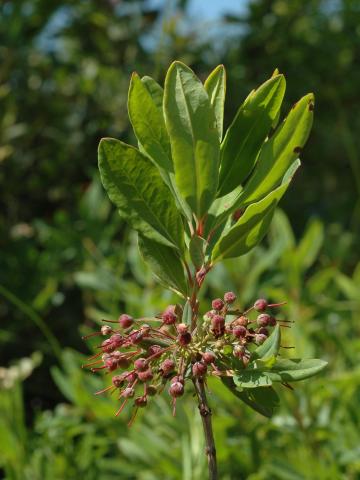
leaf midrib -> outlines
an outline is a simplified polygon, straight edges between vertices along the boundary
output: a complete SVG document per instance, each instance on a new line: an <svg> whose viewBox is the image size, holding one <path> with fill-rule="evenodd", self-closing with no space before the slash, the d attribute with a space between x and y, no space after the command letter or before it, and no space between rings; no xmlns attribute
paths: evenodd
<svg viewBox="0 0 360 480"><path fill-rule="evenodd" d="M184 89L182 81L182 78L181 71L178 70L177 72L179 76L180 82L181 91L183 96L184 102L186 109L186 111L191 128L190 132L192 141L193 151L192 160L193 160L195 175L194 182L195 180L196 204L196 211L198 212L200 211L200 207L198 187L199 187L198 182L198 177L199 173L198 169L199 167L197 164L195 156L195 144L196 144L194 135L193 126L191 119L190 111Z"/></svg>

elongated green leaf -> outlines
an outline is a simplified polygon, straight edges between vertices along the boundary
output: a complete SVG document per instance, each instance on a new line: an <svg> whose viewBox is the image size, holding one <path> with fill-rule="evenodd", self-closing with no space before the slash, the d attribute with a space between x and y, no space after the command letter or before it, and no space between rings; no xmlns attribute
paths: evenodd
<svg viewBox="0 0 360 480"><path fill-rule="evenodd" d="M298 261L299 266L302 271L306 271L315 261L318 255L319 251L322 246L324 239L324 228L322 223L318 220L312 220L307 227L305 233L300 242L296 252L296 256Z"/></svg>
<svg viewBox="0 0 360 480"><path fill-rule="evenodd" d="M128 99L128 107L129 117L133 127L136 136L143 149L159 167L167 172L173 172L173 166L171 158L171 151L170 140L166 128L162 112L155 103L151 94L146 86L140 79L138 75L134 73L131 78Z"/></svg>
<svg viewBox="0 0 360 480"><path fill-rule="evenodd" d="M249 206L234 226L230 228L226 234L218 241L214 247L212 255L212 262L214 263L222 259L228 258L232 258L243 255L259 243L267 232L269 226L276 206L290 184L290 180L282 185L258 202Z"/></svg>
<svg viewBox="0 0 360 480"><path fill-rule="evenodd" d="M254 353L254 357L261 360L261 361L265 362L269 360L273 357L277 355L280 347L280 342L281 338L280 327L278 323L274 329L270 336L266 339L264 343L258 347L256 349Z"/></svg>
<svg viewBox="0 0 360 480"><path fill-rule="evenodd" d="M139 235L139 249L142 256L146 263L148 264L155 274L167 288L171 287L175 290L179 292L185 297L187 294L188 289L183 266L178 253L175 249L146 238Z"/></svg>
<svg viewBox="0 0 360 480"><path fill-rule="evenodd" d="M207 92L209 96L210 102L214 109L216 119L216 123L218 131L220 142L223 134L223 128L224 106L226 90L226 74L225 69L223 65L219 65L214 69L206 80L204 85Z"/></svg>
<svg viewBox="0 0 360 480"><path fill-rule="evenodd" d="M148 76L145 76L141 78L141 82L144 84L158 109L162 112L163 100L163 96L164 92L162 87L152 78Z"/></svg>
<svg viewBox="0 0 360 480"><path fill-rule="evenodd" d="M177 190L175 183L174 169L171 154L170 140L165 125L162 106L163 98L163 89L150 77L144 77L140 80L137 74L133 74L131 80L129 91L128 105L129 115L134 131L139 143L140 150L148 156L159 169L161 175L164 181L168 186L174 197L179 208L186 215L188 219L192 218L190 209L187 206Z"/></svg>
<svg viewBox="0 0 360 480"><path fill-rule="evenodd" d="M170 136L172 155L174 164L176 184L181 194L199 219L203 216L214 199L217 188L218 180L219 154L219 141L214 112L204 87L189 67L179 62L174 62L168 70L165 82L164 103L165 122Z"/></svg>
<svg viewBox="0 0 360 480"><path fill-rule="evenodd" d="M204 262L205 254L206 240L198 235L195 235L191 237L189 247L190 259L191 257L192 262L196 268L200 268Z"/></svg>
<svg viewBox="0 0 360 480"><path fill-rule="evenodd" d="M238 398L255 411L268 418L271 418L279 404L279 398L275 390L271 386L265 387L256 387L254 388L241 390L235 385L231 377L222 377L221 379L223 384Z"/></svg>
<svg viewBox="0 0 360 480"><path fill-rule="evenodd" d="M111 200L119 210L120 214L138 231L144 236L169 246L174 246L183 249L183 228L181 218L169 189L164 183L157 169L152 162L135 148L115 139L102 139L99 145L99 166L102 182Z"/></svg>
<svg viewBox="0 0 360 480"><path fill-rule="evenodd" d="M246 370L239 372L240 371L235 372L234 377L233 375L233 380L236 386L242 388L252 388L270 386L272 383L268 375L264 372L260 370Z"/></svg>
<svg viewBox="0 0 360 480"><path fill-rule="evenodd" d="M192 309L189 300L187 300L184 306L184 308L182 318L182 323L184 323L187 325L191 325L192 319Z"/></svg>
<svg viewBox="0 0 360 480"><path fill-rule="evenodd" d="M260 152L256 167L254 171L239 197L237 203L243 205L249 204L261 198L271 191L280 183L290 166L300 154L308 138L312 125L313 120L314 98L313 94L309 94L304 97L294 106L285 120L268 142L265 143Z"/></svg>
<svg viewBox="0 0 360 480"><path fill-rule="evenodd" d="M225 195L244 182L254 167L259 151L267 136L280 110L281 104L284 96L286 85L285 79L283 75L277 75L264 83L255 91L250 94L238 111L232 123L227 131L223 142L221 146L221 164L219 182L219 196Z"/></svg>
<svg viewBox="0 0 360 480"><path fill-rule="evenodd" d="M327 362L319 359L278 359L276 363L272 367L266 374L274 381L283 382L291 382L303 380L311 377L322 371L327 366Z"/></svg>

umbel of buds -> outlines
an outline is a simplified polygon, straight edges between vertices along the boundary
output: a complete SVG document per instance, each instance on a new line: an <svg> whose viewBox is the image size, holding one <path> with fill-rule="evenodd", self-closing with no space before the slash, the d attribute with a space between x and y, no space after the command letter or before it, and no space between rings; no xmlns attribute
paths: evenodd
<svg viewBox="0 0 360 480"><path fill-rule="evenodd" d="M92 372L109 372L112 376L110 385L95 394L115 393L120 404L115 416L119 415L130 400L133 402L134 411L129 424L133 422L138 408L144 408L148 404L149 398L164 391L166 384L175 415L176 400L184 394L188 380L191 384L198 378L206 384L206 376L233 376L234 361L237 368L246 369L252 360L254 349L268 338L277 321L267 310L282 304L270 304L264 299L257 300L252 307L243 312L231 306L236 300L236 295L232 292L226 292L223 298L216 298L211 303L212 309L205 313L202 328L194 328L183 322L182 309L179 305L170 305L160 314L151 319L147 319L151 325L124 313L117 320L107 320L100 330L85 337L103 336L107 337L95 348L99 351L90 358L90 362L84 367L89 367Z"/></svg>

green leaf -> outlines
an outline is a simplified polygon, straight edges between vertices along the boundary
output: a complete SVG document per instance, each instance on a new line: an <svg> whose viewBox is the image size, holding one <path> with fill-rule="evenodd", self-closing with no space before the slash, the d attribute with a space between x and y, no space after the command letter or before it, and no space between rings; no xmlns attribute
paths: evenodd
<svg viewBox="0 0 360 480"><path fill-rule="evenodd" d="M196 268L200 268L203 265L205 257L206 240L203 238L197 235L193 235L190 240L189 247L189 251L191 260L193 264Z"/></svg>
<svg viewBox="0 0 360 480"><path fill-rule="evenodd" d="M145 261L164 285L168 288L170 287L180 293L185 297L187 296L188 288L186 278L184 272L184 268L178 253L175 249L146 238L139 235L138 240L140 253Z"/></svg>
<svg viewBox="0 0 360 480"><path fill-rule="evenodd" d="M280 347L280 342L281 338L280 327L278 323L274 329L270 336L267 338L263 344L256 348L254 352L254 358L261 360L262 362L266 362L272 358L277 355Z"/></svg>
<svg viewBox="0 0 360 480"><path fill-rule="evenodd" d="M231 377L221 377L222 383L238 398L255 411L263 415L268 418L271 418L279 404L279 398L276 392L271 386L267 387L259 387L248 389L242 391L237 388Z"/></svg>
<svg viewBox="0 0 360 480"><path fill-rule="evenodd" d="M192 321L192 309L189 300L187 300L184 306L182 318L182 323L184 323L187 325L191 325Z"/></svg>
<svg viewBox="0 0 360 480"><path fill-rule="evenodd" d="M163 96L164 92L162 87L152 78L148 76L141 77L141 81L147 89L153 100L158 109L162 112L163 100Z"/></svg>
<svg viewBox="0 0 360 480"><path fill-rule="evenodd" d="M284 95L286 86L284 75L277 75L270 79L249 95L243 104L239 109L232 123L227 131L223 142L221 146L221 164L219 182L219 196L225 195L244 182L251 172L255 164L259 151L267 136L279 112Z"/></svg>
<svg viewBox="0 0 360 480"><path fill-rule="evenodd" d="M282 185L258 202L249 206L234 226L229 229L225 235L221 237L214 247L212 255L212 262L214 263L222 259L237 257L246 253L259 243L267 232L269 226L276 206L290 184L290 180Z"/></svg>
<svg viewBox="0 0 360 480"><path fill-rule="evenodd" d="M226 90L226 73L225 69L223 65L219 65L213 70L206 80L204 85L209 97L211 105L213 106L215 114L217 127L220 141L221 141L223 133L223 128L224 106Z"/></svg>
<svg viewBox="0 0 360 480"><path fill-rule="evenodd" d="M191 219L191 213L176 188L173 163L171 153L170 139L165 124L162 107L163 97L163 89L150 77L144 77L140 80L138 75L134 73L131 79L128 100L128 107L129 115L134 131L139 143L140 150L148 156L158 168L163 179L170 189L175 199L177 204L187 217Z"/></svg>
<svg viewBox="0 0 360 480"><path fill-rule="evenodd" d="M254 171L239 197L237 204L246 205L258 200L267 194L277 186L282 180L286 172L299 155L307 140L312 126L313 118L314 98L313 94L309 94L304 97L293 107L288 116L269 141L265 142L260 152L256 166Z"/></svg>
<svg viewBox="0 0 360 480"><path fill-rule="evenodd" d="M215 197L218 181L219 153L219 141L214 112L204 87L189 67L179 62L174 62L168 70L165 81L164 104L165 122L170 136L172 155L174 164L176 184L181 194L198 218L202 218Z"/></svg>
<svg viewBox="0 0 360 480"><path fill-rule="evenodd" d="M242 388L252 388L269 386L272 384L271 380L268 375L268 374L260 370L255 369L253 370L249 370L239 371L235 372L234 377L233 375L233 380L236 386Z"/></svg>
<svg viewBox="0 0 360 480"><path fill-rule="evenodd" d="M315 261L322 246L324 239L324 228L322 223L318 220L312 220L307 227L305 233L302 238L296 251L296 256L298 260L298 264L302 271L306 271Z"/></svg>
<svg viewBox="0 0 360 480"><path fill-rule="evenodd" d="M155 103L148 89L135 72L131 78L128 99L128 107L129 117L136 136L143 149L155 163L159 168L168 172L173 172L173 166L171 158L171 147L162 112Z"/></svg>
<svg viewBox="0 0 360 480"><path fill-rule="evenodd" d="M158 170L149 159L142 154L135 148L115 139L102 139L99 145L99 166L102 182L111 200L119 210L120 215L126 219L132 226L144 236L148 238L169 246L174 246L183 249L183 227L181 217L170 191L163 181Z"/></svg>
<svg viewBox="0 0 360 480"><path fill-rule="evenodd" d="M279 382L291 382L303 380L311 377L322 371L327 366L327 362L319 359L278 359L271 369L265 373L270 377L272 381Z"/></svg>

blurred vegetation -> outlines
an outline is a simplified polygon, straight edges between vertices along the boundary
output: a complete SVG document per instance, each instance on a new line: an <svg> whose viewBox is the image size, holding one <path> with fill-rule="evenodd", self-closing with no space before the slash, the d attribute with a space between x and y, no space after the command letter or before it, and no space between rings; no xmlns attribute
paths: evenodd
<svg viewBox="0 0 360 480"><path fill-rule="evenodd" d="M102 379L85 373L79 368L88 349L79 338L104 316L117 316L121 310L137 316L160 310L174 298L157 285L137 254L136 242L105 198L97 176L96 147L102 135L134 141L127 118L126 99L130 73L135 70L162 80L164 71L175 57L186 62L204 77L216 63L225 63L228 75L227 117L231 117L246 94L277 67L288 77L287 108L306 91L315 91L317 101L314 131L303 155L303 168L274 221L268 240L253 252L211 272L204 301L230 288L239 293L241 306L261 295L288 300L287 316L297 322L285 341L300 355L321 357L331 362L326 374L292 391L281 391L282 407L271 421L261 418L238 403L214 381L210 387L222 479L281 480L360 478L360 342L359 338L360 292L359 234L360 212L360 117L357 112L360 101L360 5L356 0L312 0L308 1L258 0L250 2L242 15L227 15L216 21L217 30L188 14L190 2L160 2L101 0L74 1L18 0L0 4L0 317L0 475L10 480L82 478L86 479L204 479L201 427L191 395L179 404L178 416L173 420L166 396L154 403L129 431L124 418L114 419L115 401L93 397L93 392L104 384Z"/></svg>

